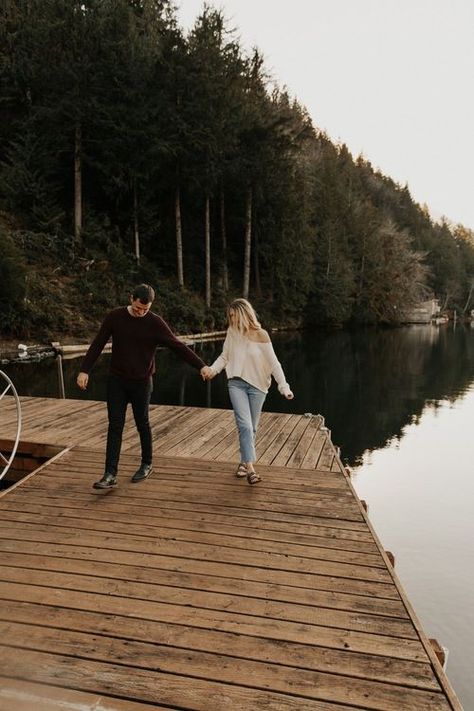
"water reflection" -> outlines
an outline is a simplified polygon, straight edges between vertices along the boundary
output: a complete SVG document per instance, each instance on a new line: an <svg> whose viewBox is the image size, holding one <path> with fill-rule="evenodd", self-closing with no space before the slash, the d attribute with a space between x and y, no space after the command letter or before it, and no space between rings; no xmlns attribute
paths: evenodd
<svg viewBox="0 0 474 711"><path fill-rule="evenodd" d="M440 400L455 401L474 380L474 330L459 327L455 330L447 326L412 326L399 329L379 331L282 333L273 335L274 345L295 394L293 402L283 399L273 386L265 405L265 410L281 412L318 412L324 414L334 442L341 446L344 459L351 464L358 463L366 450L380 449L395 437L400 437L405 426L418 420L427 402L435 408ZM165 349L157 353L157 373L152 402L156 403L225 408L229 407L225 378L221 376L205 385L196 373ZM20 395L59 397L59 386L56 361L48 360L37 363L20 363L2 367L15 382ZM102 356L94 368L87 393L81 393L74 384L81 359L64 360L65 397L105 400L105 382L109 356ZM196 350L206 362L211 362L220 351L222 343L196 345Z"/></svg>
<svg viewBox="0 0 474 711"><path fill-rule="evenodd" d="M384 547L396 554L396 571L428 636L436 638L449 649L448 675L465 709L474 709L474 689L472 683L472 660L474 656L474 610L472 593L474 581L472 563L474 559L474 540L472 533L474 482L472 475L472 424L474 417L474 385L453 403L448 400L438 401L436 407L427 404L418 422L405 426L401 441L393 441L383 449L367 451L360 466L354 468L352 479L358 495L369 503L370 519Z"/></svg>
<svg viewBox="0 0 474 711"><path fill-rule="evenodd" d="M306 340L304 348L298 348L293 361L294 375L304 374L296 390L302 409L317 410L325 415L327 422L333 433L333 440L341 446L343 454L351 464L357 462L366 449L379 449L394 437L399 437L404 426L419 418L427 401L454 400L469 387L474 378L474 333L469 329L456 329L425 326L373 332L339 332L320 338L316 335ZM288 352L288 363L292 357Z"/></svg>

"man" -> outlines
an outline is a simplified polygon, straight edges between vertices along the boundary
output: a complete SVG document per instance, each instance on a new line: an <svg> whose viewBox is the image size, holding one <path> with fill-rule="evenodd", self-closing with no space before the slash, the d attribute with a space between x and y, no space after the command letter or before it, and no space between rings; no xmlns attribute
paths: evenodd
<svg viewBox="0 0 474 711"><path fill-rule="evenodd" d="M153 375L155 371L155 352L158 345L168 346L192 366L200 370L203 378L207 371L204 362L190 349L174 335L165 321L158 315L150 311L155 295L153 288L146 284L140 284L133 289L128 306L116 308L107 314L96 337L91 344L82 362L77 384L83 391L87 388L90 371L110 337L112 338L112 351L107 388L108 432L104 476L92 486L97 489L106 489L117 485L117 472L127 407L131 403L135 422L141 441L141 465L132 478L132 482L137 483L147 478L152 473L152 439L149 421L149 406L153 385Z"/></svg>

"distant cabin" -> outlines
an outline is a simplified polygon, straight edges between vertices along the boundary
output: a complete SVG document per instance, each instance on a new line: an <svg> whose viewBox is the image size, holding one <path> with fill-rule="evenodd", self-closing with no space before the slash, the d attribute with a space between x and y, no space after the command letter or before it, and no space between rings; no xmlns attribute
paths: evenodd
<svg viewBox="0 0 474 711"><path fill-rule="evenodd" d="M403 323L429 323L439 312L439 300L433 298L420 303L416 306L410 309L405 310L402 315L400 321Z"/></svg>

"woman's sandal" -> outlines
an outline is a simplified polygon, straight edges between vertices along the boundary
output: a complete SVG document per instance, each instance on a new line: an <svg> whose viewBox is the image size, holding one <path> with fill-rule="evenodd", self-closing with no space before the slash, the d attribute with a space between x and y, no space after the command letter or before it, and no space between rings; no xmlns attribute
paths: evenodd
<svg viewBox="0 0 474 711"><path fill-rule="evenodd" d="M247 473L247 480L250 485L254 485L259 482L261 481L261 477L254 471L250 471L252 472Z"/></svg>
<svg viewBox="0 0 474 711"><path fill-rule="evenodd" d="M235 477L241 478L246 477L248 473L246 465L244 463L240 463L235 473Z"/></svg>

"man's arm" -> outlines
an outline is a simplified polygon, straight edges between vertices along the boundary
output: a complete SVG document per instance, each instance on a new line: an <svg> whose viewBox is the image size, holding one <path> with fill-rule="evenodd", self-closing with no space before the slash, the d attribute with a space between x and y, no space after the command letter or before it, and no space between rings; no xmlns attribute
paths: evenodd
<svg viewBox="0 0 474 711"><path fill-rule="evenodd" d="M181 358L193 367L201 371L206 367L205 363L198 357L194 351L187 346L179 339L175 335L171 330L166 322L162 318L158 316L160 320L159 329L160 327L159 340L160 344L164 345L172 350Z"/></svg>
<svg viewBox="0 0 474 711"><path fill-rule="evenodd" d="M89 379L89 375L86 373L81 371L78 375L76 380L77 384L80 389L85 390L87 387Z"/></svg>
<svg viewBox="0 0 474 711"><path fill-rule="evenodd" d="M111 321L110 314L108 314L104 320L96 336L92 342L81 364L81 368L77 378L77 384L81 389L86 390L89 378L89 373L106 344L112 334Z"/></svg>

